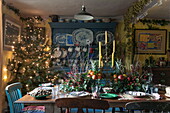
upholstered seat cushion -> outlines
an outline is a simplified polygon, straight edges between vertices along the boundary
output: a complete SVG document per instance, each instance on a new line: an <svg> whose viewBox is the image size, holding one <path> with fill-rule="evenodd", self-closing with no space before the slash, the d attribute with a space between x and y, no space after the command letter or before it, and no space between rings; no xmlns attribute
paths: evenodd
<svg viewBox="0 0 170 113"><path fill-rule="evenodd" d="M26 106L28 107L24 107L21 112L22 113L45 113L45 106Z"/></svg>

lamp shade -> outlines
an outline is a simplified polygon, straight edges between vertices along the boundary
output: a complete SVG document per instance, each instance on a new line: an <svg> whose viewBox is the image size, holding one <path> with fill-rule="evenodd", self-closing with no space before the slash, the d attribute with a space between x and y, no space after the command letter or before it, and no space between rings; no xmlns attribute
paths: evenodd
<svg viewBox="0 0 170 113"><path fill-rule="evenodd" d="M87 12L86 13L86 9L84 5L82 5L82 11L79 13L75 15L74 16L75 19L80 20L92 20L94 18L93 15Z"/></svg>

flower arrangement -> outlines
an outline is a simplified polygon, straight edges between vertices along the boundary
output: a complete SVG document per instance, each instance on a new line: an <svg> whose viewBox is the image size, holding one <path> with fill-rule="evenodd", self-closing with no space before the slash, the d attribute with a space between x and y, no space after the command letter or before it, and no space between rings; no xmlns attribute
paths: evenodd
<svg viewBox="0 0 170 113"><path fill-rule="evenodd" d="M91 92L91 87L94 86L101 86L101 87L109 85L113 90L115 92L135 91L143 91L142 85L143 85L148 81L149 75L147 72L142 74L140 72L140 66L139 62L135 62L137 63L133 65L131 65L131 69L129 73L126 73L125 67L122 63L121 60L117 60L116 62L116 66L114 70L114 73L108 81L104 78L102 73L95 68L88 70L88 72L84 73L67 72L67 76L65 79L63 86L63 90L67 92L74 91L87 91ZM105 83L108 82L109 84Z"/></svg>
<svg viewBox="0 0 170 113"><path fill-rule="evenodd" d="M67 72L67 76L64 80L63 87L62 86L63 91L69 92L70 91L78 91L87 90L87 85L89 81L88 76L87 78L86 74L75 73L71 72Z"/></svg>
<svg viewBox="0 0 170 113"><path fill-rule="evenodd" d="M139 69L140 71L140 66L139 62L135 62L137 63L135 65L131 65L131 68L130 73L126 74L125 71L124 67L122 66L121 61L117 61L119 62L116 62L116 70L119 70L114 74L113 74L111 82L112 82L112 86L115 92L119 92L132 91L143 91L142 85L146 83L148 79L147 80L148 76L146 73L142 74L140 74Z"/></svg>
<svg viewBox="0 0 170 113"><path fill-rule="evenodd" d="M67 92L74 91L90 91L91 86L94 85L99 85L100 83L100 79L101 81L102 77L101 73L100 73L96 71L89 70L87 73L78 73L68 72L67 75L68 75L67 78L65 78L64 82L63 87L62 89Z"/></svg>
<svg viewBox="0 0 170 113"><path fill-rule="evenodd" d="M142 86L141 84L140 77L137 75L130 75L122 74L124 75L120 74L114 74L113 77L113 82L112 80L113 84L113 88L115 92L123 92L128 90L131 91L133 90L138 91L142 90Z"/></svg>
<svg viewBox="0 0 170 113"><path fill-rule="evenodd" d="M65 75L67 75L64 79L63 88L62 88L63 90L68 92L73 91L89 91L91 90L91 86L96 85L101 85L100 82L102 78L102 74L98 70L97 66L97 62L95 61L91 61L92 68L90 70L86 70L88 71L84 73L79 73L78 71L74 71L74 70L71 72L67 72L67 74Z"/></svg>

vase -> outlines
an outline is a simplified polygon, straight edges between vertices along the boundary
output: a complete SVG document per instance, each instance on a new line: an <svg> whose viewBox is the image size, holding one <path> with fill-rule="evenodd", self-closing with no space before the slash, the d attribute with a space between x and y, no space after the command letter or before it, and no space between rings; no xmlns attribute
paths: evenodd
<svg viewBox="0 0 170 113"><path fill-rule="evenodd" d="M51 15L48 17L50 17L52 22L58 22L58 20L59 16L57 15Z"/></svg>

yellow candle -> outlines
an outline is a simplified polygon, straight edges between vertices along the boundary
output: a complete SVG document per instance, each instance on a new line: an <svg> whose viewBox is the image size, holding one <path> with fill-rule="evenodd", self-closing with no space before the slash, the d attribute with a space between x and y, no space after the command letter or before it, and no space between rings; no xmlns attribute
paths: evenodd
<svg viewBox="0 0 170 113"><path fill-rule="evenodd" d="M115 51L115 40L113 40L113 54Z"/></svg>
<svg viewBox="0 0 170 113"><path fill-rule="evenodd" d="M107 39L108 33L109 32L105 31L105 44L107 44Z"/></svg>
<svg viewBox="0 0 170 113"><path fill-rule="evenodd" d="M114 65L114 51L112 54L112 68Z"/></svg>
<svg viewBox="0 0 170 113"><path fill-rule="evenodd" d="M103 61L101 61L101 67L103 67ZM101 58L102 58L102 57L101 56Z"/></svg>
<svg viewBox="0 0 170 113"><path fill-rule="evenodd" d="M102 59L101 50L101 42L99 42L99 69L101 66L101 57Z"/></svg>

